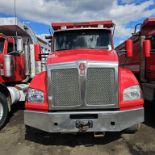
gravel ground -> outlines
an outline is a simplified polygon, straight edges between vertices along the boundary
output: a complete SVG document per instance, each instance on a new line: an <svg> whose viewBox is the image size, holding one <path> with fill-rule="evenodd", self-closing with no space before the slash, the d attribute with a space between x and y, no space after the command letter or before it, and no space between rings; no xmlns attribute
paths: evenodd
<svg viewBox="0 0 155 155"><path fill-rule="evenodd" d="M129 155L133 154L138 155L155 155L155 115L154 117L155 110L155 106L150 105L145 108L145 121L139 131L134 134L109 133L106 134L104 138L94 138L92 134L79 134L75 135L67 134L46 134L48 133L34 134L30 133L25 135L25 128L23 122L23 105L19 106L15 105L13 108L13 111L11 115L8 124L0 132L0 155L40 155L44 154L45 155L81 155L123 155Z"/></svg>

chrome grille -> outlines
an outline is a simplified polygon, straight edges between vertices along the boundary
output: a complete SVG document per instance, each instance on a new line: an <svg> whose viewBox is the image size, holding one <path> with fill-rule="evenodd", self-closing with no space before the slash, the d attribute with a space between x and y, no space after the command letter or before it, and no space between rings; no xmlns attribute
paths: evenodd
<svg viewBox="0 0 155 155"><path fill-rule="evenodd" d="M53 94L53 102L54 106L75 106L80 105L81 101L80 93L79 82L78 83L79 79L78 70L76 69L56 69L58 70L53 70L51 73L51 86Z"/></svg>
<svg viewBox="0 0 155 155"><path fill-rule="evenodd" d="M48 65L47 67L48 77L48 92L49 110L63 110L68 109L72 110L81 109L99 109L118 108L118 63L110 62L100 62L82 61L78 61L76 62L72 62ZM86 65L86 69L84 73L80 73L79 67L81 63L85 63Z"/></svg>
<svg viewBox="0 0 155 155"><path fill-rule="evenodd" d="M86 93L85 95L86 101L88 105L104 105L113 104L113 100L115 96L115 70L111 68L88 68L87 73L86 89Z"/></svg>

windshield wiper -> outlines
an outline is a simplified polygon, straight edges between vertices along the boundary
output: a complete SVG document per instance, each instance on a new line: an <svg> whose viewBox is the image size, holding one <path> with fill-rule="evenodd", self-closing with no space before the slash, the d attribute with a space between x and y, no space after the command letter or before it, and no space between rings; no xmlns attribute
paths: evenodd
<svg viewBox="0 0 155 155"><path fill-rule="evenodd" d="M106 46L102 47L96 47L96 49L110 49Z"/></svg>
<svg viewBox="0 0 155 155"><path fill-rule="evenodd" d="M69 48L71 49L64 48L55 50L56 51L67 50L80 49L108 49L108 47L106 46L102 47L81 47L75 48L77 47L73 48Z"/></svg>
<svg viewBox="0 0 155 155"><path fill-rule="evenodd" d="M57 51L66 50L70 50L66 48L62 48L64 49L58 49L54 51Z"/></svg>

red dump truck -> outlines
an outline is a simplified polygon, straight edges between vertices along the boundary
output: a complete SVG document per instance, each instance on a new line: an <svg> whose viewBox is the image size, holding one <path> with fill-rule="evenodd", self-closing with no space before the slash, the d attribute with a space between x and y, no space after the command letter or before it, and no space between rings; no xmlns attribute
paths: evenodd
<svg viewBox="0 0 155 155"><path fill-rule="evenodd" d="M45 53L49 53L50 47L47 42L37 37L31 29L27 26L19 22L17 18L0 18L0 128L2 128L6 122L7 121L8 115L11 110L11 105L19 101L25 101L25 97L26 93L29 83L34 76L41 71L45 70L45 58L43 58L39 57Z"/></svg>
<svg viewBox="0 0 155 155"><path fill-rule="evenodd" d="M52 25L54 32L52 39L52 51L47 59L47 71L42 72L34 77L29 86L24 114L24 122L28 130L31 129L37 129L48 132L55 133L93 132L97 135L109 131L121 131L132 127L144 121L144 117L143 100L139 84L133 73L128 69L120 67L117 54L114 49L113 38L113 31L114 25L112 21L93 21L95 22L53 23ZM126 47L127 52L130 56L132 45L129 40Z"/></svg>
<svg viewBox="0 0 155 155"><path fill-rule="evenodd" d="M155 99L155 18L146 18L142 24L137 24L135 28L135 31L129 39L132 42L133 46L133 53L131 57L126 57L126 53L124 53L125 46L125 42L124 42L117 47L116 48L117 52L118 51L120 66L123 66L132 70L133 73L135 74L139 81L142 87L143 94L145 99L149 101L154 101ZM137 33L136 30L137 26L140 26L140 29Z"/></svg>

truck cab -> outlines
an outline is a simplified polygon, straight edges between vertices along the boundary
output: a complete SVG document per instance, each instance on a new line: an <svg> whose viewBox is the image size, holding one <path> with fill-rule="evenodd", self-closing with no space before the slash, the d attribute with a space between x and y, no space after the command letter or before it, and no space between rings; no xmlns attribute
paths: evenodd
<svg viewBox="0 0 155 155"><path fill-rule="evenodd" d="M23 51L17 51L17 44L16 41L18 40L11 36L6 36L2 34L0 36L0 65L1 63L0 70L1 74L0 78L0 82L2 83L9 82L15 82L24 80L26 76L25 77L24 71L25 61L24 57L24 53L21 52ZM19 44L18 45L19 47Z"/></svg>
<svg viewBox="0 0 155 155"><path fill-rule="evenodd" d="M148 40L150 42L150 46L148 50L149 55L144 58L146 58L145 63L145 79L148 81L155 81L155 60L154 62L155 58L155 34L154 30L155 22L155 18L151 19L153 20L149 19L145 20L145 25L144 23L141 29L142 29L141 31L143 32L144 30L144 33L142 33L142 36L145 36L145 40ZM149 27L148 24L149 24L152 23ZM146 31L147 29L147 33Z"/></svg>
<svg viewBox="0 0 155 155"><path fill-rule="evenodd" d="M24 114L24 121L26 126L36 128L45 131L54 133L57 132L61 133L78 132L92 132L121 131L144 121L144 117L143 100L139 84L133 73L128 69L123 68L119 66L118 57L113 44L113 29L114 25L112 21L94 21L96 22L64 23L53 23L52 25L54 32L52 39L53 44L52 49L53 52L48 56L47 63L47 71L42 72L34 77L29 86ZM126 47L128 55L131 56L131 48L132 44L129 40Z"/></svg>
<svg viewBox="0 0 155 155"><path fill-rule="evenodd" d="M146 18L142 24L138 24L135 27L135 31L129 39L133 42L133 56L129 58L130 57L126 57L125 53L123 52L125 48L126 41L125 41L116 47L116 51L118 52L120 65L124 67L129 68L135 75L139 81L142 87L144 98L149 101L154 101L155 99L155 60L155 28L154 30L155 22L155 18ZM138 32L136 32L136 27L138 26L140 25L140 28Z"/></svg>

